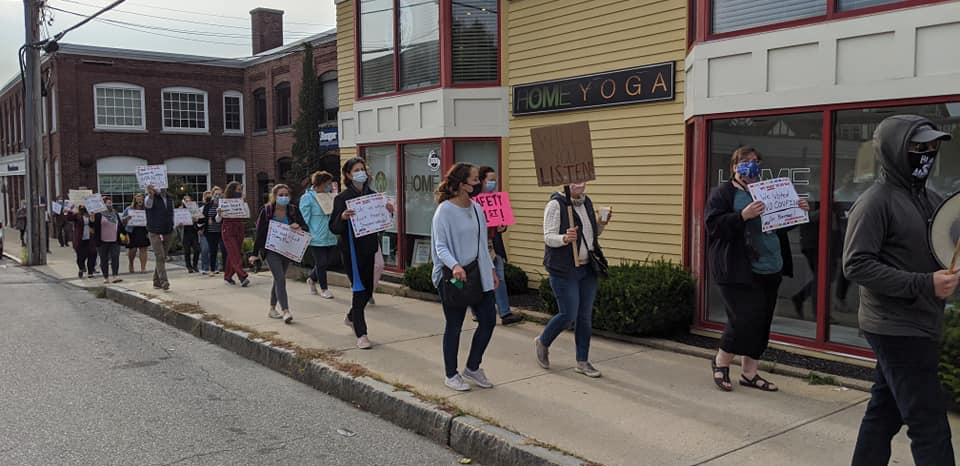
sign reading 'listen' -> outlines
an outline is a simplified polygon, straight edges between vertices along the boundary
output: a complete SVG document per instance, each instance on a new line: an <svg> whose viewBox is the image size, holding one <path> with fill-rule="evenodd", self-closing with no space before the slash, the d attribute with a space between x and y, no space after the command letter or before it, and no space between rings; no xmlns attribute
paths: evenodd
<svg viewBox="0 0 960 466"><path fill-rule="evenodd" d="M664 63L592 75L560 80L513 86L513 115L525 115L575 110L591 108L668 100L674 100L675 71L673 62Z"/></svg>

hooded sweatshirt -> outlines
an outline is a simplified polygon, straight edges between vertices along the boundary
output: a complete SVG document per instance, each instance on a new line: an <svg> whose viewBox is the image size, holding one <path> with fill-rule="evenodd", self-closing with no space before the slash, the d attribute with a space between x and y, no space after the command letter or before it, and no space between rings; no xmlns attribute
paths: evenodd
<svg viewBox="0 0 960 466"><path fill-rule="evenodd" d="M941 269L932 252L929 238L928 225L942 197L926 188L926 180L914 178L908 157L908 147L912 135L918 127L925 125L935 126L928 119L917 116L902 115L886 118L876 129L873 140L876 156L882 167L878 180L857 199L850 212L844 247L843 268L846 278L860 285L859 325L863 331L881 335L941 338L943 333L945 302L936 297L932 273Z"/></svg>

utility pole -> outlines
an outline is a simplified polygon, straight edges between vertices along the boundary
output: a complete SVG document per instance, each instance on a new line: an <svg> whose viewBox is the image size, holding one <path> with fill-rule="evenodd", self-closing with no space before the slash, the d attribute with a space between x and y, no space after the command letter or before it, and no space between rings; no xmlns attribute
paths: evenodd
<svg viewBox="0 0 960 466"><path fill-rule="evenodd" d="M45 164L43 159L41 96L41 76L40 55L38 46L40 29L40 9L43 0L24 0L25 28L25 62L24 133L26 154L25 159L25 198L27 213L27 246L28 250L27 265L46 265L46 243L47 231L46 212L48 200L41 205L40 199L45 190Z"/></svg>

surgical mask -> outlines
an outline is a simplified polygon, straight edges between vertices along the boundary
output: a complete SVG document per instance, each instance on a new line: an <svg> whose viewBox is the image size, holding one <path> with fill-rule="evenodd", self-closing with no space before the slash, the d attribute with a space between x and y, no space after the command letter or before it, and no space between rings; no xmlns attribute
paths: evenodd
<svg viewBox="0 0 960 466"><path fill-rule="evenodd" d="M357 183L362 185L363 184L367 181L368 177L365 171L360 171L352 174L352 178L353 182Z"/></svg>
<svg viewBox="0 0 960 466"><path fill-rule="evenodd" d="M214 200L219 200L221 198L221 194L215 194L213 197Z"/></svg>
<svg viewBox="0 0 960 466"><path fill-rule="evenodd" d="M492 192L496 190L497 185L496 181L487 181L485 185L487 191Z"/></svg>
<svg viewBox="0 0 960 466"><path fill-rule="evenodd" d="M749 160L751 161L743 162L739 163L736 168L737 172L741 177L749 179L756 179L760 177L761 171L760 164L755 160Z"/></svg>
<svg viewBox="0 0 960 466"><path fill-rule="evenodd" d="M333 191L333 187L332 184L328 184L324 190L324 192L329 193L330 193Z"/></svg>
<svg viewBox="0 0 960 466"><path fill-rule="evenodd" d="M908 152L909 161L913 176L919 180L926 180L935 161L938 151L932 150L933 151L917 152Z"/></svg>
<svg viewBox="0 0 960 466"><path fill-rule="evenodd" d="M277 196L276 201L277 205L282 206L287 206L290 202L290 197L288 196Z"/></svg>

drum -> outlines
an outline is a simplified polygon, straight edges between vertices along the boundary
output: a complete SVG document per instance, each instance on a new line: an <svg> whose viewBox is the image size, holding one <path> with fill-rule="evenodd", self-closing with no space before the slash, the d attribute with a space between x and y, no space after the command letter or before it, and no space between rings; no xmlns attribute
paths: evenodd
<svg viewBox="0 0 960 466"><path fill-rule="evenodd" d="M942 202L933 215L929 230L929 239L932 252L943 269L948 269L953 262L960 238L960 192L957 192Z"/></svg>

